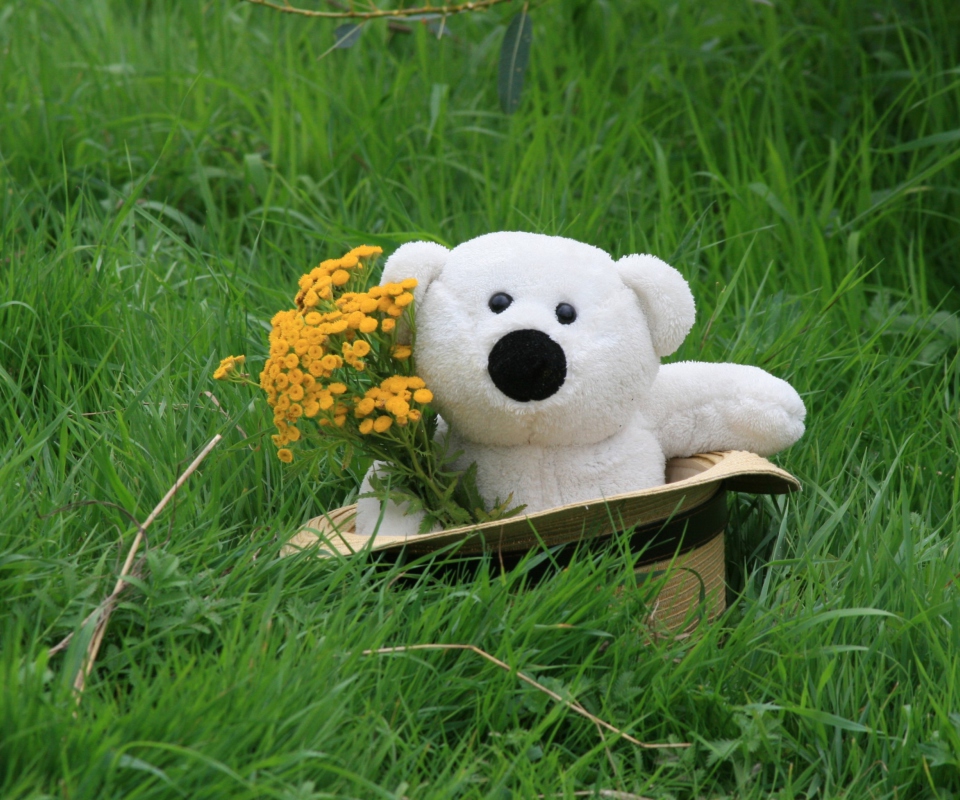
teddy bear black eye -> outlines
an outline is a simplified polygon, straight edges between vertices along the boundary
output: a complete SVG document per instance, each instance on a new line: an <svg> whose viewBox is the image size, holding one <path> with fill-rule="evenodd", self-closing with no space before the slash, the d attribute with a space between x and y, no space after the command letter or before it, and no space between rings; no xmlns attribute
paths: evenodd
<svg viewBox="0 0 960 800"><path fill-rule="evenodd" d="M560 323L565 325L573 323L577 317L577 313L574 307L567 303L559 303L555 310L556 316Z"/></svg>
<svg viewBox="0 0 960 800"><path fill-rule="evenodd" d="M512 303L513 299L509 294L502 292L498 292L491 297L488 303L490 310L497 314L501 313L509 307Z"/></svg>

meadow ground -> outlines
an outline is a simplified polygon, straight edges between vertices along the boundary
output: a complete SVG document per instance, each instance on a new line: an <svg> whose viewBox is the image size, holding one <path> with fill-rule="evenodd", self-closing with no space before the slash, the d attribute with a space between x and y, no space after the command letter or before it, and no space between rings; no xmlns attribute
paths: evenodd
<svg viewBox="0 0 960 800"><path fill-rule="evenodd" d="M960 233L960 5L946 0L676 3L555 1L532 10L535 38L526 90L515 115L498 111L497 49L516 3L449 21L452 37L372 23L354 48L327 53L335 23L307 22L237 2L15 0L0 5L0 786L2 798L643 797L953 797L960 793L960 505L957 257ZM286 469L272 454L269 412L250 392L210 380L220 357L244 351L258 372L271 313L287 305L301 271L360 242L391 249L415 237L451 244L499 228L565 234L620 254L647 250L672 261L693 284L699 323L675 357L758 364L795 384L809 407L807 436L775 460L803 480L803 493L788 498L737 497L728 551L729 610L718 622L678 641L645 636L640 602L614 596L631 563L618 549L528 587L521 572L448 584L425 575L409 584L366 563L276 558L280 544L304 519L356 492L356 478L321 463ZM70 688L91 631L79 623L111 589L135 528L214 434L225 437L151 529L143 572L114 615L78 709ZM605 731L470 651L363 657L363 649L431 642L474 644L643 741L691 745L648 751ZM49 648L73 631L72 646L50 657Z"/></svg>

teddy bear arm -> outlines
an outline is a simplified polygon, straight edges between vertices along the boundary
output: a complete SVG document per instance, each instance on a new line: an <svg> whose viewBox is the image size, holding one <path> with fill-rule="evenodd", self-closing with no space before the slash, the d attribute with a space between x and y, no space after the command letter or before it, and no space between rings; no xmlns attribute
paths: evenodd
<svg viewBox="0 0 960 800"><path fill-rule="evenodd" d="M681 362L662 366L651 389L649 417L653 423L666 458L719 450L745 450L769 456L793 444L804 432L805 407L797 392L786 382L756 367L744 365Z"/></svg>

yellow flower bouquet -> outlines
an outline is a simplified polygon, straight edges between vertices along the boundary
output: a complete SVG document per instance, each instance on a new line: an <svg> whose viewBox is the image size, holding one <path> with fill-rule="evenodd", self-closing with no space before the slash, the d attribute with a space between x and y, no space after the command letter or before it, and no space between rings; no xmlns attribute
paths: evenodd
<svg viewBox="0 0 960 800"><path fill-rule="evenodd" d="M437 414L429 407L434 395L417 374L412 352L416 334L413 288L416 278L370 287L372 267L382 250L377 246L358 246L339 259L325 260L300 278L294 308L278 312L271 320L269 355L261 372L259 386L265 393L278 432L271 437L281 462L293 462L297 448L322 448L339 467L347 468L357 453L381 463L371 483L377 497L406 505L409 513L426 512L420 530L482 522L516 514L523 507L509 508L510 499L488 511L475 485L475 467L460 472L450 466L455 457L436 436ZM244 363L244 355L223 358L213 378L248 383L236 367ZM409 344L397 340L401 331L408 332Z"/></svg>

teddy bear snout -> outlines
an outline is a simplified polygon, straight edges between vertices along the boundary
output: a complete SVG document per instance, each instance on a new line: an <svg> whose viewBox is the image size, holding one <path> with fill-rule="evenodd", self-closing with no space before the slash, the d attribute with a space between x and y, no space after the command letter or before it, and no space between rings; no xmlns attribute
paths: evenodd
<svg viewBox="0 0 960 800"><path fill-rule="evenodd" d="M563 348L545 333L539 330L525 329L511 332L499 339L490 351L488 362L488 373L498 389L509 398L521 402L546 399L556 393L564 383L566 375L566 358Z"/></svg>

